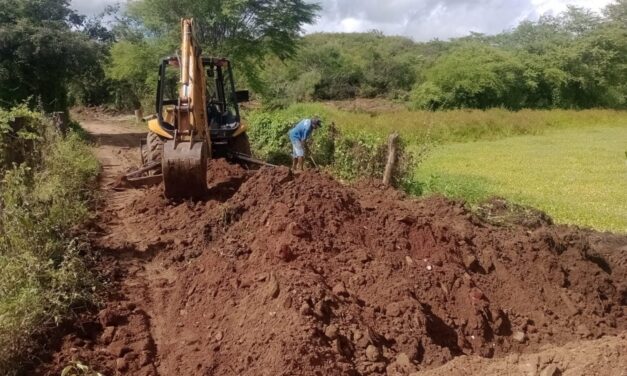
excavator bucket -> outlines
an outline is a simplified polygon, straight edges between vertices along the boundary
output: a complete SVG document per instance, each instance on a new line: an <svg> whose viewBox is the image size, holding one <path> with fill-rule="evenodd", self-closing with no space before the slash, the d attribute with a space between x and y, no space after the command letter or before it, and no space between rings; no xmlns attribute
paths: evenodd
<svg viewBox="0 0 627 376"><path fill-rule="evenodd" d="M187 142L168 140L164 144L162 164L163 178L166 197L175 199L180 198L198 198L206 194L207 188L207 166L208 148L205 141Z"/></svg>

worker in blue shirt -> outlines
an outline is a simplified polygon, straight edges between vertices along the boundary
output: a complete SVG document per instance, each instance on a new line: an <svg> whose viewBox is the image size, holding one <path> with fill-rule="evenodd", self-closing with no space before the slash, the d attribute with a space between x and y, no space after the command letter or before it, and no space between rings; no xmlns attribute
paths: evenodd
<svg viewBox="0 0 627 376"><path fill-rule="evenodd" d="M310 119L303 119L292 128L288 133L291 142L293 147L293 159L292 168L294 171L299 170L304 170L304 162L307 145L306 142L310 137L313 131L314 130L321 126L321 121L317 116Z"/></svg>

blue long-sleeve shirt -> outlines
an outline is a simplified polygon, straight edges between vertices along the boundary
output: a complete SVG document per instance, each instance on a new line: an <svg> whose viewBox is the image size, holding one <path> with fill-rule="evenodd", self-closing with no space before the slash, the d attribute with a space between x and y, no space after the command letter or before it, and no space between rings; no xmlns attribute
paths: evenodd
<svg viewBox="0 0 627 376"><path fill-rule="evenodd" d="M311 119L303 119L291 129L288 133L290 140L295 141L303 141L307 140L310 136L313 130Z"/></svg>

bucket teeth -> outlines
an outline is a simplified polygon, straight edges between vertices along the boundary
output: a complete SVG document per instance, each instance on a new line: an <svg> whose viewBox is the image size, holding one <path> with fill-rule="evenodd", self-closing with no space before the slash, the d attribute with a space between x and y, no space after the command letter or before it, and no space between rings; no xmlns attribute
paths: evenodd
<svg viewBox="0 0 627 376"><path fill-rule="evenodd" d="M207 163L208 149L206 143L202 141L194 142L185 142L169 140L164 145L162 164L163 176L166 197L175 199L180 198L199 198L206 194L207 188Z"/></svg>

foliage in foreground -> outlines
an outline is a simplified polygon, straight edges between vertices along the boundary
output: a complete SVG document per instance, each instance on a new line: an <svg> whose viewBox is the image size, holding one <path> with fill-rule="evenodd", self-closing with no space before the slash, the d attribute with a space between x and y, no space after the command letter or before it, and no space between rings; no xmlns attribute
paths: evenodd
<svg viewBox="0 0 627 376"><path fill-rule="evenodd" d="M56 135L39 115L21 109L10 113L0 111L1 127L0 150L9 149L28 140L35 158L26 159L19 164L0 164L0 270L0 337L0 374L11 374L17 371L16 365L19 357L24 356L35 335L44 332L67 316L73 306L90 301L93 282L81 256L85 246L81 240L73 236L77 225L86 220L93 187L98 170L98 164L86 145L76 134L72 133L65 138ZM26 122L32 126L28 130L17 134L10 131L7 120L16 114L27 117Z"/></svg>

